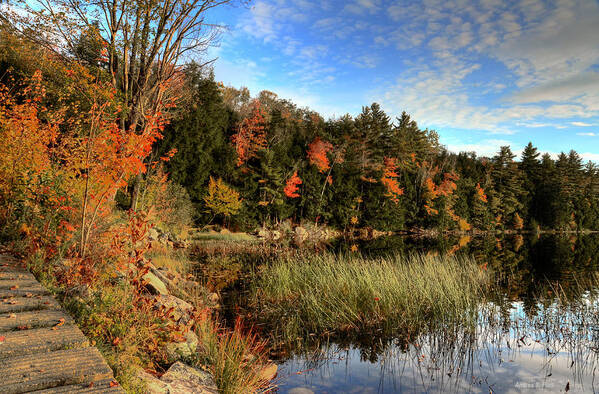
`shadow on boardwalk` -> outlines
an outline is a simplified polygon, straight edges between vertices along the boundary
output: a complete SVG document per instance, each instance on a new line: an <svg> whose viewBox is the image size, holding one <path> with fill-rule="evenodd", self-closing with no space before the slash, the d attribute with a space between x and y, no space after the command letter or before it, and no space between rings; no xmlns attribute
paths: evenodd
<svg viewBox="0 0 599 394"><path fill-rule="evenodd" d="M124 393L114 380L112 371L96 348L91 347L87 339L57 302L28 271L8 255L0 255L0 393L6 394L31 392L42 393Z"/></svg>

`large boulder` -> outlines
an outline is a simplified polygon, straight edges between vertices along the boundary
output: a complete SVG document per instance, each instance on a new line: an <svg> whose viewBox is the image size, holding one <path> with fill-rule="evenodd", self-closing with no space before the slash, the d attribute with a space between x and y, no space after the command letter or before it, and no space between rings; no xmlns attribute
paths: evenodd
<svg viewBox="0 0 599 394"><path fill-rule="evenodd" d="M175 362L161 378L160 380L168 385L169 394L189 394L193 393L202 394L218 394L218 389L210 373L201 370L184 364L180 362Z"/></svg>
<svg viewBox="0 0 599 394"><path fill-rule="evenodd" d="M180 342L171 342L166 345L166 350L167 358L169 362L173 362L181 360L187 360L192 358L197 351L199 340L197 336L194 332L190 330L184 336L184 340Z"/></svg>

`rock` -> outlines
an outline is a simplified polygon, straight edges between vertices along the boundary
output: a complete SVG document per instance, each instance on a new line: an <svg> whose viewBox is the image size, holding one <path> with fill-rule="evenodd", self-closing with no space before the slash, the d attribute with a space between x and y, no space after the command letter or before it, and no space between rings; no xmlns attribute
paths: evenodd
<svg viewBox="0 0 599 394"><path fill-rule="evenodd" d="M161 381L167 384L169 394L185 394L189 393L210 394L218 394L218 389L210 373L201 370L184 364L180 362L175 362L161 378Z"/></svg>
<svg viewBox="0 0 599 394"><path fill-rule="evenodd" d="M154 228L150 228L148 231L148 238L151 242L152 241L158 240L159 234L159 232Z"/></svg>
<svg viewBox="0 0 599 394"><path fill-rule="evenodd" d="M136 372L136 377L142 382L145 387L145 392L149 394L169 394L169 387L167 383L163 382L154 376L144 371L143 369L139 368Z"/></svg>
<svg viewBox="0 0 599 394"><path fill-rule="evenodd" d="M149 271L143 277L143 279L146 283L146 288L153 294L158 294L165 295L169 294L166 284L161 280L153 272Z"/></svg>
<svg viewBox="0 0 599 394"><path fill-rule="evenodd" d="M185 341L181 342L172 342L167 344L166 347L167 359L171 362L177 361L183 359L189 359L196 353L199 342L197 335L193 331L188 331L185 335Z"/></svg>
<svg viewBox="0 0 599 394"><path fill-rule="evenodd" d="M267 229L262 228L258 231L257 236L260 238L267 238L269 237L269 233Z"/></svg>
<svg viewBox="0 0 599 394"><path fill-rule="evenodd" d="M276 377L278 369L277 365L273 363L262 366L258 373L259 378L264 381L270 381L274 379Z"/></svg>
<svg viewBox="0 0 599 394"><path fill-rule="evenodd" d="M314 391L310 389L302 387L297 387L290 389L288 392L288 394L314 394Z"/></svg>
<svg viewBox="0 0 599 394"><path fill-rule="evenodd" d="M281 237L281 232L280 232L276 230L272 232L272 240L279 240Z"/></svg>
<svg viewBox="0 0 599 394"><path fill-rule="evenodd" d="M171 314L173 321L186 325L191 320L191 316L193 312L194 308L192 305L181 299L172 295L164 294L166 295L159 295L156 297L154 307L158 309L167 310L172 308Z"/></svg>

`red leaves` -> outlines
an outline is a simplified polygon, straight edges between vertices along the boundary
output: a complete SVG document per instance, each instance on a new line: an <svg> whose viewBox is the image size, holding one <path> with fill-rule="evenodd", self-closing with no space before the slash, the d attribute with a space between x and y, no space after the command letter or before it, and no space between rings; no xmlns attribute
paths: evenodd
<svg viewBox="0 0 599 394"><path fill-rule="evenodd" d="M311 164L316 165L320 172L323 173L330 168L330 164L327 155L333 149L333 145L331 143L324 141L317 136L313 141L313 142L309 144L308 149L308 158Z"/></svg>
<svg viewBox="0 0 599 394"><path fill-rule="evenodd" d="M301 196L297 193L299 189L298 185L302 184L302 180L301 180L298 175L296 170L291 178L287 180L284 190L285 195L290 198L297 198Z"/></svg>
<svg viewBox="0 0 599 394"><path fill-rule="evenodd" d="M255 156L257 152L267 147L267 143L264 124L265 124L264 111L261 106L260 102L256 100L253 104L252 115L250 118L245 118L242 122L237 133L232 136L232 141L238 156L237 165L239 167Z"/></svg>
<svg viewBox="0 0 599 394"><path fill-rule="evenodd" d="M5 336L0 336L0 343L4 342L5 340Z"/></svg>

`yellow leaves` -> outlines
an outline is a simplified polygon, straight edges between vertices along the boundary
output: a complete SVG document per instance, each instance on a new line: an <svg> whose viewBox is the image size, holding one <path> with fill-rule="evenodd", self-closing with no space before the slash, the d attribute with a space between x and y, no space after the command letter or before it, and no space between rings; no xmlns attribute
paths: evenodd
<svg viewBox="0 0 599 394"><path fill-rule="evenodd" d="M468 231L471 229L471 225L464 219L463 218L459 218L458 221L458 228L462 231Z"/></svg>
<svg viewBox="0 0 599 394"><path fill-rule="evenodd" d="M358 218L356 216L352 216L354 217L351 217L350 222L352 225L356 225L358 222Z"/></svg>
<svg viewBox="0 0 599 394"><path fill-rule="evenodd" d="M221 177L216 180L212 177L210 177L208 191L208 195L204 197L204 201L208 209L215 215L221 214L227 217L235 215L238 213L242 206L242 201L238 192L225 184Z"/></svg>

